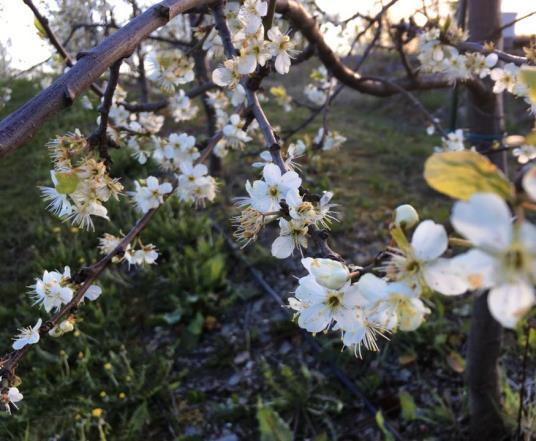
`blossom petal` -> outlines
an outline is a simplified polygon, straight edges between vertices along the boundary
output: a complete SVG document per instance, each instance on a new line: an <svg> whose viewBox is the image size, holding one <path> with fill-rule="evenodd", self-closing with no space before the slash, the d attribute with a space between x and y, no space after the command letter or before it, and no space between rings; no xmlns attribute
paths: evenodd
<svg viewBox="0 0 536 441"><path fill-rule="evenodd" d="M475 246L490 250L499 251L506 249L511 243L512 239L512 217L509 209L506 203L499 196L489 193L479 193L473 195L467 202L461 201L457 202L454 206L451 221L455 229L461 234L472 242Z"/></svg>
<svg viewBox="0 0 536 441"><path fill-rule="evenodd" d="M442 255L446 250L448 246L448 237L445 229L442 225L437 224L430 220L425 220L418 225L413 235L411 243L416 258L420 261L430 261L435 259Z"/></svg>
<svg viewBox="0 0 536 441"><path fill-rule="evenodd" d="M535 302L535 297L533 287L527 283L523 282L506 284L493 288L488 295L488 305L491 313L496 320L503 326L509 328L514 328L518 320L522 318Z"/></svg>
<svg viewBox="0 0 536 441"><path fill-rule="evenodd" d="M273 185L277 185L279 183L281 176L281 172L279 168L279 167L274 164L270 163L265 166L263 170L263 175L264 179L269 186Z"/></svg>
<svg viewBox="0 0 536 441"><path fill-rule="evenodd" d="M478 249L473 249L451 259L451 267L450 271L454 274L459 274L464 280L467 285L468 289L474 290L479 289L484 289L493 286L496 273L497 260L492 256Z"/></svg>
<svg viewBox="0 0 536 441"><path fill-rule="evenodd" d="M325 330L330 324L332 319L331 314L329 308L322 304L316 304L303 310L300 315L298 321L298 325L303 328L310 332L316 333Z"/></svg>
<svg viewBox="0 0 536 441"><path fill-rule="evenodd" d="M387 285L386 281L370 273L365 273L359 280L356 284L361 293L369 302L373 302L384 299L386 295L386 289Z"/></svg>
<svg viewBox="0 0 536 441"><path fill-rule="evenodd" d="M326 298L327 294L327 290L316 282L313 276L307 276L300 279L298 288L296 289L295 296L297 299L307 304L323 303Z"/></svg>
<svg viewBox="0 0 536 441"><path fill-rule="evenodd" d="M295 248L295 244L293 239L289 234L284 236L278 236L272 244L271 251L273 256L280 259L284 259L290 256Z"/></svg>
<svg viewBox="0 0 536 441"><path fill-rule="evenodd" d="M467 291L468 287L467 283L455 266L452 265L452 260L443 258L441 258L429 264L423 266L423 276L428 286L435 291L445 295L457 295L462 294Z"/></svg>
<svg viewBox="0 0 536 441"><path fill-rule="evenodd" d="M287 171L281 178L280 186L281 186L283 191L286 193L288 190L300 188L298 187L302 184L302 180L296 172L292 171ZM274 167L278 167L276 166L274 165Z"/></svg>

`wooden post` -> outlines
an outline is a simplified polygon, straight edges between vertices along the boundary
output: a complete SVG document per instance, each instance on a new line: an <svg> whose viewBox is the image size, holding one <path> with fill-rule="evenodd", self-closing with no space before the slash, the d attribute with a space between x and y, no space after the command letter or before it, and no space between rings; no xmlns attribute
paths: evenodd
<svg viewBox="0 0 536 441"><path fill-rule="evenodd" d="M474 299L468 348L468 365L466 381L469 393L471 422L470 423L470 439L476 441L492 441L506 439L507 433L502 416L498 364L501 349L502 327L490 314L487 303L487 292ZM490 93L484 96L475 94L469 91L468 125L469 131L468 142L481 151L488 150L495 139L499 139L503 131L503 96ZM501 26L501 0L469 0L468 21L469 40L483 43L485 39ZM505 152L490 155L490 159L499 167L506 172L506 163ZM496 44L499 49L502 44L500 36Z"/></svg>

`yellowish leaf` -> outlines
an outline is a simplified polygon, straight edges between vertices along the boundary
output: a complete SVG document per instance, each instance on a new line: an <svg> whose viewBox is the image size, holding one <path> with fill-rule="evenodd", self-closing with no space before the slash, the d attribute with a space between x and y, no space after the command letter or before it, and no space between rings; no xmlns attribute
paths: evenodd
<svg viewBox="0 0 536 441"><path fill-rule="evenodd" d="M455 351L451 351L447 356L447 362L448 364L455 372L459 373L463 373L465 370L465 361L464 359L459 353Z"/></svg>
<svg viewBox="0 0 536 441"><path fill-rule="evenodd" d="M278 98L285 98L287 95L285 88L282 86L275 86L270 88L270 93L274 96Z"/></svg>
<svg viewBox="0 0 536 441"><path fill-rule="evenodd" d="M403 366L411 364L417 360L417 354L413 352L409 352L411 353L406 353L399 356L399 364Z"/></svg>
<svg viewBox="0 0 536 441"><path fill-rule="evenodd" d="M37 18L34 18L34 27L35 27L40 38L44 39L48 37L44 28L40 22Z"/></svg>
<svg viewBox="0 0 536 441"><path fill-rule="evenodd" d="M55 176L57 180L57 184L55 186L56 190L60 193L65 194L69 194L74 192L78 186L79 180L78 176L74 173L56 173Z"/></svg>
<svg viewBox="0 0 536 441"><path fill-rule="evenodd" d="M529 98L531 99L532 103L536 104L536 66L522 66L519 72L519 77L521 82L526 86L528 90Z"/></svg>
<svg viewBox="0 0 536 441"><path fill-rule="evenodd" d="M475 193L494 193L509 201L513 196L513 187L503 174L488 158L474 151L451 151L433 154L425 163L424 177L430 187L455 199L467 200Z"/></svg>
<svg viewBox="0 0 536 441"><path fill-rule="evenodd" d="M536 146L536 130L533 130L532 132L528 134L525 138L525 143L534 146Z"/></svg>

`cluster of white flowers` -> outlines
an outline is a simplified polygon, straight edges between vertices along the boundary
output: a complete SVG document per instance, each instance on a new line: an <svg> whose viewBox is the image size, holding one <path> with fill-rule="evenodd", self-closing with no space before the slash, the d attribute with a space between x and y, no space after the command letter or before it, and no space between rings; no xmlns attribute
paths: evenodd
<svg viewBox="0 0 536 441"><path fill-rule="evenodd" d="M452 82L467 80L473 78L482 78L490 77L494 84L493 92L498 94L506 91L525 100L530 106L532 113L536 113L536 106L528 95L528 89L520 77L521 68L513 63L508 63L501 67L497 66L499 59L498 55L489 48L486 55L474 52L468 52L461 54L455 46L467 39L467 34L455 26L454 21L449 19L450 25L448 31L442 33L439 29L435 28L423 33L419 37L420 44L418 58L421 64L421 70L425 72L445 74Z"/></svg>
<svg viewBox="0 0 536 441"><path fill-rule="evenodd" d="M279 237L272 244L272 255L281 259L289 257L295 249L307 248L309 229L312 225L317 228L327 228L333 217L331 213L332 204L329 204L333 194L327 191L320 199L308 198L300 193L301 179L295 171L289 170L282 174L278 166L272 163L267 163L263 169L263 179L254 181L253 184L246 182L246 187L249 197L239 198L238 205L244 208L240 216L234 218L237 229L235 237L246 244L255 239L266 222L278 220L280 229Z"/></svg>
<svg viewBox="0 0 536 441"><path fill-rule="evenodd" d="M466 80L474 76L481 78L488 76L498 60L497 55L492 53L487 56L477 53L460 54L454 45L463 41L467 38L467 34L455 25L454 20L449 20L450 26L442 37L440 29L435 28L423 33L419 36L420 50L418 57L421 64L421 71L433 73L444 73L453 83L457 80ZM442 39L447 41L451 44L443 44Z"/></svg>
<svg viewBox="0 0 536 441"><path fill-rule="evenodd" d="M153 159L165 170L179 171L182 163L191 163L199 158L200 154L196 146L196 138L186 133L179 133L181 134L172 133L167 139L163 138L153 137L153 143L154 149L152 155Z"/></svg>
<svg viewBox="0 0 536 441"><path fill-rule="evenodd" d="M267 1L253 0L245 0L243 4L233 3L228 3L226 7L226 17L232 33L232 42L239 50L239 55L224 61L223 66L213 70L212 79L217 85L234 89L239 85L242 75L247 75L254 72L258 66L265 66L267 62L273 58L276 71L281 74L285 74L289 72L292 57L294 53L294 45L289 36L285 34L276 26L271 27L267 32L268 41L264 39L265 31L261 20L267 13L268 5Z"/></svg>
<svg viewBox="0 0 536 441"><path fill-rule="evenodd" d="M164 123L165 117L151 112L141 112L137 114L129 112L123 104L127 97L127 92L119 86L115 90L111 107L108 114L112 124L108 124L107 133L113 140L119 143L122 139L128 136L128 132L133 132L141 134L154 134L160 131ZM170 106L177 105L173 98L170 98ZM100 123L100 115L97 119L97 123ZM120 129L127 129L125 132Z"/></svg>
<svg viewBox="0 0 536 441"><path fill-rule="evenodd" d="M34 284L30 286L30 293L35 305L41 306L47 313L58 311L64 306L72 302L78 289L85 289L84 294L80 301L88 300L93 301L102 295L102 290L99 286L94 284L87 286L77 284L72 280L70 267L66 266L62 272L45 270L41 278L37 278ZM21 350L27 346L37 344L40 340L43 321L40 317L35 325L19 329L19 333L14 337L12 345L13 350ZM1 401L8 413L10 413L12 404L17 409L17 403L22 400L23 396L15 386L11 386L0 378L2 385ZM59 337L74 330L75 320L74 316L70 315L51 328L47 333L53 337Z"/></svg>
<svg viewBox="0 0 536 441"><path fill-rule="evenodd" d="M206 200L207 201L212 202L216 195L216 182L214 178L208 174L208 168L203 164L194 165L186 162L181 165L181 174L177 175L178 182L177 193L180 200L186 202L204 206Z"/></svg>
<svg viewBox="0 0 536 441"><path fill-rule="evenodd" d="M336 131L328 131L324 136L324 128L320 127L313 141L316 145L321 146L322 150L327 151L338 150L343 143L348 139Z"/></svg>
<svg viewBox="0 0 536 441"><path fill-rule="evenodd" d="M71 278L71 271L69 266L65 266L63 272L55 271L44 271L42 278L37 278L35 284L30 286L30 293L36 305L41 305L47 313L53 311L58 310L65 304L69 303L73 298L76 287ZM101 295L102 291L100 287L96 285L89 286L83 297L91 301L95 300Z"/></svg>
<svg viewBox="0 0 536 441"><path fill-rule="evenodd" d="M52 140L48 145L54 164L54 168L51 172L51 176L54 187L40 187L43 198L48 202L47 208L61 218L71 220L74 224L87 229L93 229L92 215L108 219L106 206L102 205L112 197L117 199L123 188L119 181L110 177L104 162L98 160L93 157L86 138L77 130Z"/></svg>
<svg viewBox="0 0 536 441"><path fill-rule="evenodd" d="M158 252L156 248L153 244L143 244L139 238L135 243L129 243L126 247L122 255L113 256L113 262L122 262L123 260L127 262L129 267L132 265L142 266L155 264L158 257ZM115 251L125 237L120 237L107 233L105 233L99 240L99 249L104 256Z"/></svg>
<svg viewBox="0 0 536 441"><path fill-rule="evenodd" d="M334 85L336 81L335 79L329 77L328 72L324 65L321 66L313 70L310 76L312 83L307 84L305 87L304 92L306 96L310 101L318 106L321 106L325 104L330 90Z"/></svg>
<svg viewBox="0 0 536 441"><path fill-rule="evenodd" d="M170 95L174 93L177 86L192 82L195 78L193 61L187 55L176 49L167 51L151 52L148 59L150 68L149 73L149 78L157 83L163 93Z"/></svg>
<svg viewBox="0 0 536 441"><path fill-rule="evenodd" d="M463 129L458 129L453 132L448 133L447 136L442 138L442 145L434 147L434 152L449 151L458 151L465 150L464 137Z"/></svg>
<svg viewBox="0 0 536 441"><path fill-rule="evenodd" d="M195 118L198 112L199 108L191 102L190 98L185 94L184 90L180 89L178 93L174 94L169 100L169 107L173 118L175 122L187 121Z"/></svg>
<svg viewBox="0 0 536 441"><path fill-rule="evenodd" d="M363 275L352 285L349 270L342 263L326 259L302 259L303 264L311 274L299 280L299 286L288 304L299 314L298 325L314 334L331 328L341 331L344 345L355 347L358 352L362 343L367 349L376 349L374 337L384 331L412 331L419 327L429 312L424 299L434 291L449 296L462 294L468 291L489 290L488 303L492 316L505 327L513 328L536 302L534 287L536 280L536 227L527 221L520 219L515 220L505 201L493 193L475 193L466 201L456 202L453 208L451 222L455 230L470 242L470 250L451 258L442 257L448 248L448 236L444 227L429 220L418 223L410 242L404 233L419 222L418 213L409 205L403 205L396 210L391 232L397 247L389 248L389 260L375 270L384 275L383 279L369 272ZM536 166L525 175L523 183L526 192L533 199L536 195Z"/></svg>
<svg viewBox="0 0 536 441"><path fill-rule="evenodd" d="M129 192L139 210L143 213L147 213L149 210L154 209L164 202L164 197L168 194L172 192L173 188L171 184L167 182L160 184L158 178L150 175L147 179L135 182L135 191Z"/></svg>
<svg viewBox="0 0 536 441"><path fill-rule="evenodd" d="M139 138L131 138L129 146L140 163L145 163L150 155L164 170L175 172L178 183L176 191L178 198L182 201L199 205L204 205L205 201L213 201L216 194L216 180L208 174L208 169L202 164L195 165L195 161L200 157L200 153L196 146L196 138L185 133L172 133L167 139L154 136L150 137L150 142L145 142L146 149L142 149ZM144 213L150 209L158 207L163 201L165 196L174 189L170 183L159 183L157 178L150 176L144 186L137 182L135 191L130 193L139 209Z"/></svg>

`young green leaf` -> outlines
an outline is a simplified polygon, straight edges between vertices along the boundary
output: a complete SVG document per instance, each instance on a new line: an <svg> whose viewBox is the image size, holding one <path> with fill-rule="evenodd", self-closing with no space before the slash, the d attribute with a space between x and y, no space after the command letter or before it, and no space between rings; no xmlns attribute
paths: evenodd
<svg viewBox="0 0 536 441"><path fill-rule="evenodd" d="M277 412L270 407L265 405L259 400L257 407L257 419L259 424L260 440L263 441L291 441L294 439L293 434L288 425L280 416Z"/></svg>

